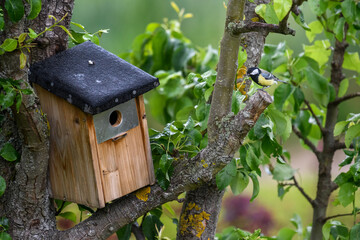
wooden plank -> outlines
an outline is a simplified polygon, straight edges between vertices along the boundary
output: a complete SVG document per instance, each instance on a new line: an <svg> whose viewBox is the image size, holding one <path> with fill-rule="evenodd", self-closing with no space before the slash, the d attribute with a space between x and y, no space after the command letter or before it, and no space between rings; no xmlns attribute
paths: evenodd
<svg viewBox="0 0 360 240"><path fill-rule="evenodd" d="M104 194L106 203L108 202L125 195L152 183L150 174L154 174L149 172L146 151L144 145L142 129L142 125L140 123L138 126L127 131L126 136L120 137L115 142L111 139L102 143L97 145L97 150ZM91 134L95 134L95 128L92 132ZM93 139L94 143L97 139ZM139 121L141 123L140 118Z"/></svg>
<svg viewBox="0 0 360 240"><path fill-rule="evenodd" d="M148 169L149 175L149 181L150 185L155 183L155 179L153 163L151 149L149 138L148 128L146 115L145 106L144 102L143 95L141 95L136 98L136 100L138 111L139 121L141 126L142 136L146 156Z"/></svg>
<svg viewBox="0 0 360 240"><path fill-rule="evenodd" d="M104 201L101 182L96 180L101 178L94 171L93 153L91 149L89 134L88 123L87 123L89 116L76 107L70 104L65 100L52 94L34 83L34 86L39 97L42 109L46 113L50 128L50 149L49 172L53 198L79 203L93 207L104 207Z"/></svg>

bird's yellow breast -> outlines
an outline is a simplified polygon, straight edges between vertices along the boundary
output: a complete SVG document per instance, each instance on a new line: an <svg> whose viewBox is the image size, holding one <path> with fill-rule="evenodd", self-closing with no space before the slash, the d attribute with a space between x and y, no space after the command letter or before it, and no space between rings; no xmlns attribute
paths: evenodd
<svg viewBox="0 0 360 240"><path fill-rule="evenodd" d="M265 86L269 86L274 84L274 80L266 80L263 76L259 75L258 77L258 81L260 85Z"/></svg>

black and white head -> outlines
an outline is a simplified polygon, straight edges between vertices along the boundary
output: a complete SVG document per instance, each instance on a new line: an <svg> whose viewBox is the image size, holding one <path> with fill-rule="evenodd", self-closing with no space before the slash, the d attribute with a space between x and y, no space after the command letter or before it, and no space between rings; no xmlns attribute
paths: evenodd
<svg viewBox="0 0 360 240"><path fill-rule="evenodd" d="M262 71L258 68L256 67L252 67L247 70L247 74L251 76L256 76L260 74L261 72Z"/></svg>

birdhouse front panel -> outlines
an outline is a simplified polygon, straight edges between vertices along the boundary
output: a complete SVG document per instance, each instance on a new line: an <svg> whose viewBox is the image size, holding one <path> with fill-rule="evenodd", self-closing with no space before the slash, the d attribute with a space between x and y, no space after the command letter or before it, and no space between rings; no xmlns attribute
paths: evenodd
<svg viewBox="0 0 360 240"><path fill-rule="evenodd" d="M30 79L39 97L42 108L48 118L50 129L50 149L49 172L53 198L79 203L93 207L104 207L105 203L125 195L149 184L153 184L155 180L150 147L144 103L142 94L159 85L158 79L155 78L98 46L90 42L86 42L31 66Z"/></svg>

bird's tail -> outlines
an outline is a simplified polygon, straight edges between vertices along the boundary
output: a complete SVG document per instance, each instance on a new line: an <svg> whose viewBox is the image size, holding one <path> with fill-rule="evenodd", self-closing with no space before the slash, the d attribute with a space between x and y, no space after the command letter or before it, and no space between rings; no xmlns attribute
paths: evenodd
<svg viewBox="0 0 360 240"><path fill-rule="evenodd" d="M288 82L283 81L276 78L275 80L282 83L288 84Z"/></svg>

